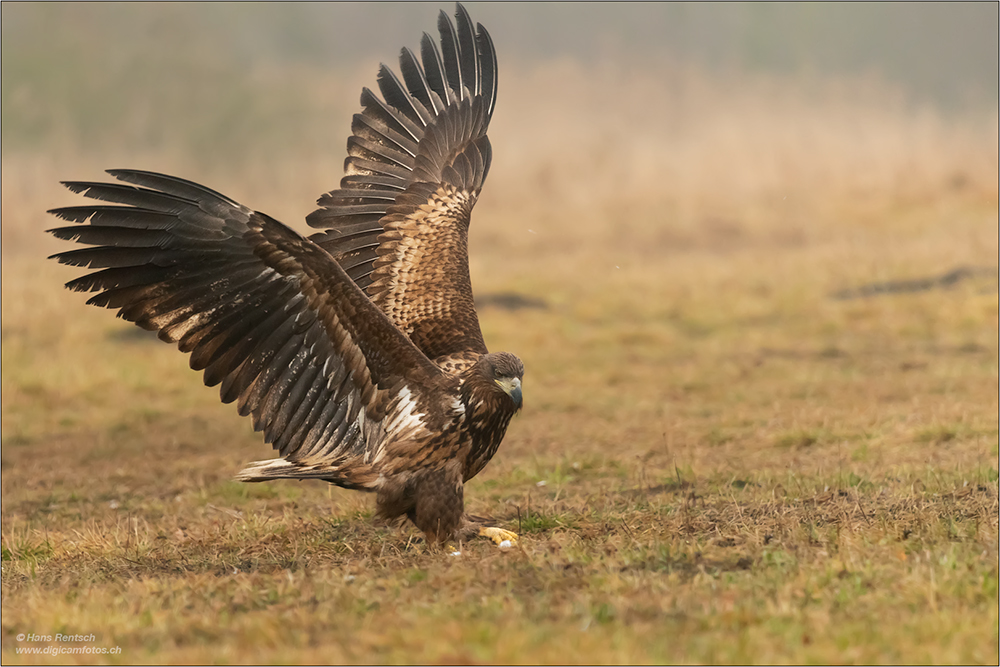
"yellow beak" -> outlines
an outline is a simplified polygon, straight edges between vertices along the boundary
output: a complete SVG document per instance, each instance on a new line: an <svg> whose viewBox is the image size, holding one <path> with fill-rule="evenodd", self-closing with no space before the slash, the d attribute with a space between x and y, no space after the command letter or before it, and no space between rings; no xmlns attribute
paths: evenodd
<svg viewBox="0 0 1000 667"><path fill-rule="evenodd" d="M518 378L504 378L495 380L496 384L513 400L518 409L522 406L522 401L521 380Z"/></svg>

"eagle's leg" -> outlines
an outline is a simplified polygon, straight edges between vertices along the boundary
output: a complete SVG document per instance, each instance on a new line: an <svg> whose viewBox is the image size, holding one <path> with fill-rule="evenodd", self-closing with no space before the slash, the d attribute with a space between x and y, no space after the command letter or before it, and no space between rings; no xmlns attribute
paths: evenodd
<svg viewBox="0 0 1000 667"><path fill-rule="evenodd" d="M415 525L422 531L430 544L441 544L458 536L464 513L463 481L459 467L455 465L447 465L440 469L423 471L415 485L416 501L412 511L407 514Z"/></svg>

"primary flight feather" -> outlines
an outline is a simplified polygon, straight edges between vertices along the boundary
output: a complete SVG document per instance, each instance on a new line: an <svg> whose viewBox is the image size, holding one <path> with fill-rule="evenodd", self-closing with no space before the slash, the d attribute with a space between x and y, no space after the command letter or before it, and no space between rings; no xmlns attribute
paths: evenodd
<svg viewBox="0 0 1000 667"><path fill-rule="evenodd" d="M97 292L87 303L109 308L190 354L190 367L203 371L206 385L220 385L222 402L234 402L279 453L279 458L252 463L237 476L241 480L320 479L347 488L376 492L378 514L385 519L406 515L434 544L484 534L500 544L516 535L480 525L464 513L463 484L484 468L498 448L512 416L521 408L523 365L513 353L488 353L478 322L469 278L467 236L471 213L489 169L492 151L486 133L496 100L496 55L489 34L458 4L455 25L443 11L438 18L439 44L424 33L418 58L407 48L400 55L401 79L383 64L377 78L381 98L366 88L361 95L362 112L354 116L341 187L322 196L307 223L323 230L307 238L272 218L198 184L153 172L109 170L120 183L66 182L69 190L105 203L59 208L50 212L77 225L49 230L57 237L89 246L53 255L59 262L95 270L66 284L71 290Z"/></svg>

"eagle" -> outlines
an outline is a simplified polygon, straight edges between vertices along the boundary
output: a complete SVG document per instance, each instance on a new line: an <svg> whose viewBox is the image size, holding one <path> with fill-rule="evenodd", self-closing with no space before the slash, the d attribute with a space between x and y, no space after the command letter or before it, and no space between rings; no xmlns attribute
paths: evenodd
<svg viewBox="0 0 1000 667"><path fill-rule="evenodd" d="M487 130L498 95L496 53L489 33L458 3L454 24L442 10L438 18L439 41L424 32L418 57L406 47L399 56L400 77L383 63L376 77L381 97L364 87L360 113L354 115L341 187L322 195L306 222L320 231L306 237L277 220L197 183L149 171L107 170L119 183L63 182L70 191L103 203L56 208L48 212L75 225L48 230L56 237L86 246L50 256L60 263L93 270L65 285L73 291L96 292L86 303L107 308L190 354L190 368L203 372L206 386L219 386L222 403L233 403L280 456L249 464L236 478L248 482L319 479L344 488L376 493L377 516L385 521L407 516L433 546L483 535L504 548L516 542L517 535L465 514L463 488L494 456L512 418L522 407L523 362L512 353L488 351L478 321L471 287L467 247L470 216L492 162Z"/></svg>

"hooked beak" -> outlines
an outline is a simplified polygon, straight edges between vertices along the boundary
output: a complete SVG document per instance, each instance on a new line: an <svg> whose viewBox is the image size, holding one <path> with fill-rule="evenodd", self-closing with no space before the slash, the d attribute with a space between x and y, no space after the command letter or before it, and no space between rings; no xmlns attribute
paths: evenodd
<svg viewBox="0 0 1000 667"><path fill-rule="evenodd" d="M515 404L517 409L521 409L522 404L521 380L518 378L504 378L495 380L496 384L510 397Z"/></svg>

